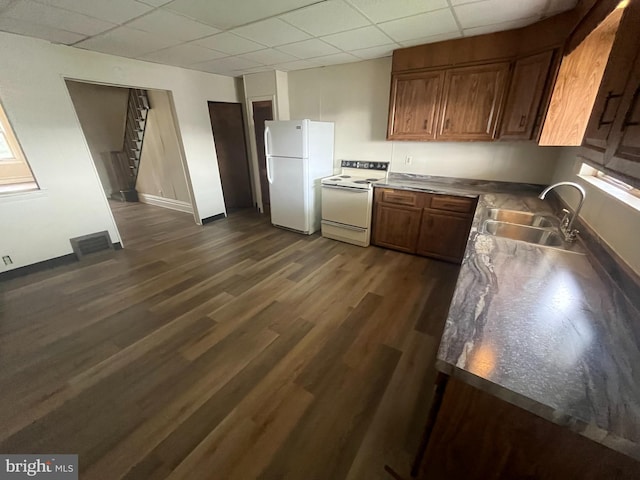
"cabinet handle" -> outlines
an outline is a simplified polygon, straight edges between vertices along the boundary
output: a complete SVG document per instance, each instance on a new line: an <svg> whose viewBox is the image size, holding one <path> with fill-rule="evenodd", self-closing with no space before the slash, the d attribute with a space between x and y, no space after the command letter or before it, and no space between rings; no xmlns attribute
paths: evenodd
<svg viewBox="0 0 640 480"><path fill-rule="evenodd" d="M524 127L526 122L527 115L522 115L520 120L519 127Z"/></svg>
<svg viewBox="0 0 640 480"><path fill-rule="evenodd" d="M605 99L605 103L600 115L597 128L599 129L603 126L612 124L614 120L608 121L604 121L604 117L606 113L611 99L618 98L622 97L622 94L613 94L613 91L609 91Z"/></svg>
<svg viewBox="0 0 640 480"><path fill-rule="evenodd" d="M449 129L450 124L450 120L448 117L445 121L445 125L444 126L445 130L448 129Z"/></svg>
<svg viewBox="0 0 640 480"><path fill-rule="evenodd" d="M423 130L427 130L428 126L428 121L426 118L424 121Z"/></svg>
<svg viewBox="0 0 640 480"><path fill-rule="evenodd" d="M624 121L622 125L623 130L629 126L635 126L640 125L640 122L636 121L635 122L631 121L631 118L635 109L635 108L640 91L640 86L638 86L635 91L630 104L629 108L626 113Z"/></svg>

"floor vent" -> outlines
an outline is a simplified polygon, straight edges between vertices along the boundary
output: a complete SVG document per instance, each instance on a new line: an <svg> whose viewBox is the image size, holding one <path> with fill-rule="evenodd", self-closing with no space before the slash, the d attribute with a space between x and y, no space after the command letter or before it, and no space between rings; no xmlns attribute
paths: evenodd
<svg viewBox="0 0 640 480"><path fill-rule="evenodd" d="M113 246L108 231L105 231L69 239L74 252L79 259L81 259L85 256L94 253L106 250L113 250Z"/></svg>

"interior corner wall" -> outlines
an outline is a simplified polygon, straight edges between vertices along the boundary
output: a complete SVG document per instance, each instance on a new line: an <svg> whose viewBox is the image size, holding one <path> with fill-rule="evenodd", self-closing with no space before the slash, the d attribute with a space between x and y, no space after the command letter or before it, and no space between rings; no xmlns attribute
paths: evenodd
<svg viewBox="0 0 640 480"><path fill-rule="evenodd" d="M65 78L97 83L172 91L177 123L192 189L196 220L226 213L206 101L240 101L233 78L129 59L49 43L45 41L2 32L0 36L0 64L12 67L0 69L0 98L40 188L39 191L0 195L0 218L2 222L2 234L0 238L0 255L10 255L15 263L9 266L0 265L1 272L72 253L69 238L107 230L115 243L121 240L65 83Z"/></svg>
<svg viewBox="0 0 640 480"><path fill-rule="evenodd" d="M640 229L640 212L577 176L582 162L578 156L579 147L563 147L552 182L569 181L576 182L583 186L586 192L586 198L579 217L619 256L623 259L636 274L640 275L640 248L638 248L638 233ZM580 198L573 188L559 188L555 191L571 208L575 208Z"/></svg>
<svg viewBox="0 0 640 480"><path fill-rule="evenodd" d="M98 173L105 194L108 198L113 191L110 174L110 167L107 163L110 151L121 151L123 144L129 89L67 80L66 83L92 157Z"/></svg>
<svg viewBox="0 0 640 480"><path fill-rule="evenodd" d="M151 109L149 110L143 143L136 186L137 193L178 201L190 205L191 201L183 167L183 161L171 106L171 100L168 92L159 90L148 90L148 96Z"/></svg>
<svg viewBox="0 0 640 480"><path fill-rule="evenodd" d="M391 62L389 58L288 72L289 105L291 117L335 122L335 150L336 168L342 159L381 161L390 161L393 172L545 184L549 183L554 171L559 150L553 147L539 147L533 142L430 142L386 141L386 135L389 101ZM411 158L410 164L406 162L407 156Z"/></svg>

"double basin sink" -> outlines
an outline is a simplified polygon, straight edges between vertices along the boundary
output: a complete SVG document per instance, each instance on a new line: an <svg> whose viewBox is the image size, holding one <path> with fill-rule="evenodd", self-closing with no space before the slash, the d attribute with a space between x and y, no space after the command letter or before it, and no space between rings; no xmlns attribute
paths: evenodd
<svg viewBox="0 0 640 480"><path fill-rule="evenodd" d="M487 208L483 214L484 219L480 231L487 234L547 247L557 248L565 250L569 248L571 244L565 241L559 230L559 220L551 215L494 208Z"/></svg>

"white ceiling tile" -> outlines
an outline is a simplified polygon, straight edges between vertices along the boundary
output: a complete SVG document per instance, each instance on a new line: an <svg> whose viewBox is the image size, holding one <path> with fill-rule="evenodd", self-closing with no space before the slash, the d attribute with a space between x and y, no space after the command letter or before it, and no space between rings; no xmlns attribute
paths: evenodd
<svg viewBox="0 0 640 480"><path fill-rule="evenodd" d="M376 22L382 22L423 13L448 7L447 0L346 0L349 2L373 21Z"/></svg>
<svg viewBox="0 0 640 480"><path fill-rule="evenodd" d="M408 47L418 45L434 43L453 39L457 38L461 38L463 35L459 31L455 31L442 34L408 40L400 42L403 47Z"/></svg>
<svg viewBox="0 0 640 480"><path fill-rule="evenodd" d="M495 24L476 27L465 29L463 31L465 37L469 37L502 31L512 29L519 28L534 23L540 19L537 15L533 17Z"/></svg>
<svg viewBox="0 0 640 480"><path fill-rule="evenodd" d="M351 50L368 48L387 44L391 42L390 38L374 26L370 26L322 37L323 40L343 50Z"/></svg>
<svg viewBox="0 0 640 480"><path fill-rule="evenodd" d="M264 65L270 65L292 61L296 60L296 57L293 56L274 49L266 49L258 51L249 53L239 56L239 58L242 58L257 62Z"/></svg>
<svg viewBox="0 0 640 480"><path fill-rule="evenodd" d="M184 44L143 55L140 59L148 60L160 63L167 63L167 64L184 66L224 57L227 55L197 45L189 44Z"/></svg>
<svg viewBox="0 0 640 480"><path fill-rule="evenodd" d="M541 17L545 10L547 0L508 1L500 0L487 0L480 2L467 4L455 7L455 13L463 29L494 24L526 18L536 16Z"/></svg>
<svg viewBox="0 0 640 480"><path fill-rule="evenodd" d="M0 31L4 31L43 39L55 43L59 43L69 45L77 42L87 37L79 34L41 25L38 25L23 21L9 18L4 18L0 17Z"/></svg>
<svg viewBox="0 0 640 480"><path fill-rule="evenodd" d="M101 52L128 57L136 57L171 46L174 42L169 39L126 27L119 27L115 29L98 36L92 37L77 44L78 47Z"/></svg>
<svg viewBox="0 0 640 480"><path fill-rule="evenodd" d="M186 41L216 34L220 31L215 28L168 11L160 10L156 10L127 24L128 27L160 35L167 35L179 40Z"/></svg>
<svg viewBox="0 0 640 480"><path fill-rule="evenodd" d="M232 71L233 76L247 75L250 74L266 72L275 70L274 69L274 68L270 66L260 66L258 67L248 68L235 71Z"/></svg>
<svg viewBox="0 0 640 480"><path fill-rule="evenodd" d="M452 6L462 5L465 4L472 3L476 3L480 1L487 1L485 0L449 0ZM509 1L513 1L511 0L506 0Z"/></svg>
<svg viewBox="0 0 640 480"><path fill-rule="evenodd" d="M156 7L159 7L169 3L174 0L136 0L137 2Z"/></svg>
<svg viewBox="0 0 640 480"><path fill-rule="evenodd" d="M117 24L121 24L146 12L150 11L152 7L133 0L84 0L80 1L76 0L35 0L40 3L80 13L106 21Z"/></svg>
<svg viewBox="0 0 640 480"><path fill-rule="evenodd" d="M28 0L18 0L3 11L1 16L20 20L30 23L36 23L42 25L85 35L94 35L102 32L114 27L114 24L94 18L78 13L38 3Z"/></svg>
<svg viewBox="0 0 640 480"><path fill-rule="evenodd" d="M214 73L225 72L230 72L238 70L249 69L263 66L258 63L247 59L236 57L227 57L225 58L199 63L192 65L191 68Z"/></svg>
<svg viewBox="0 0 640 480"><path fill-rule="evenodd" d="M290 71L306 69L312 68L316 68L318 65L305 60L295 60L297 61L288 62L280 64L277 64L273 66L276 70L285 71Z"/></svg>
<svg viewBox="0 0 640 480"><path fill-rule="evenodd" d="M356 56L361 59L368 59L381 58L391 56L395 49L402 48L397 44L389 44L369 48L354 50L348 52Z"/></svg>
<svg viewBox="0 0 640 480"><path fill-rule="evenodd" d="M233 33L269 46L276 46L291 43L310 38L309 35L279 19L275 18L271 18L266 20L232 30Z"/></svg>
<svg viewBox="0 0 640 480"><path fill-rule="evenodd" d="M436 35L457 31L458 27L450 9L443 9L406 18L383 23L378 25L381 29L395 40L399 42L416 38L426 37Z"/></svg>
<svg viewBox="0 0 640 480"><path fill-rule="evenodd" d="M305 41L279 46L278 49L301 59L305 59L333 54L340 53L340 50L318 39L311 39Z"/></svg>
<svg viewBox="0 0 640 480"><path fill-rule="evenodd" d="M294 10L317 2L317 0L192 0L175 0L165 7L221 29L227 29L239 26Z"/></svg>
<svg viewBox="0 0 640 480"><path fill-rule="evenodd" d="M370 22L352 7L340 0L328 0L325 2L316 4L282 16L280 17L287 22L313 35L318 36L326 35L370 25Z"/></svg>
<svg viewBox="0 0 640 480"><path fill-rule="evenodd" d="M227 32L226 32L195 41L196 44L222 52L231 55L236 55L264 49L265 46Z"/></svg>
<svg viewBox="0 0 640 480"><path fill-rule="evenodd" d="M345 63L358 62L362 60L350 54L344 53L339 53L337 54L329 55L315 58L310 61L318 65L325 66Z"/></svg>

